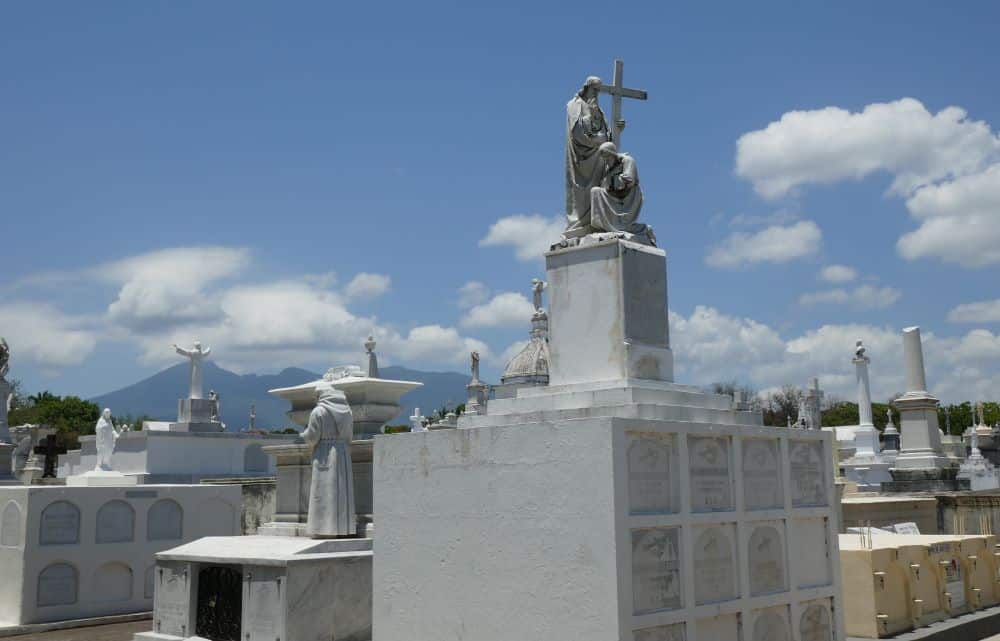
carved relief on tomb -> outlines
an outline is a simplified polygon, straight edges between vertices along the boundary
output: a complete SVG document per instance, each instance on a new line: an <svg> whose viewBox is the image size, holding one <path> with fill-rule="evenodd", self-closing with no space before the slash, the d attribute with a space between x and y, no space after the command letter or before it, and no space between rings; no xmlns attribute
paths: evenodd
<svg viewBox="0 0 1000 641"><path fill-rule="evenodd" d="M678 511L677 453L675 436L671 434L645 433L628 432L627 437L628 441L627 452L629 507L631 514L658 513L672 513Z"/></svg>
<svg viewBox="0 0 1000 641"><path fill-rule="evenodd" d="M691 493L691 508L693 512L729 511L733 509L733 483L731 467L731 442L729 437L712 437L690 436L688 441L689 473Z"/></svg>
<svg viewBox="0 0 1000 641"><path fill-rule="evenodd" d="M631 530L632 546L632 580L634 613L638 614L652 611L677 609L682 607L681 590L681 575L679 553L679 528L648 528Z"/></svg>

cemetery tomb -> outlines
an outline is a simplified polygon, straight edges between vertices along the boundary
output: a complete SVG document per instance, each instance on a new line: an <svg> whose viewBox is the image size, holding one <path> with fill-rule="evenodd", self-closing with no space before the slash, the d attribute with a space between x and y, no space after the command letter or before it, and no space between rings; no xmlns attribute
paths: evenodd
<svg viewBox="0 0 1000 641"><path fill-rule="evenodd" d="M155 553L205 534L230 535L240 532L241 487L228 485L130 486L7 486L0 488L0 573L7 579L0 583L0 621L12 624L40 623L148 611L152 610L154 583L152 563ZM199 523L198 532L185 531L183 514L197 514L208 509L215 515Z"/></svg>

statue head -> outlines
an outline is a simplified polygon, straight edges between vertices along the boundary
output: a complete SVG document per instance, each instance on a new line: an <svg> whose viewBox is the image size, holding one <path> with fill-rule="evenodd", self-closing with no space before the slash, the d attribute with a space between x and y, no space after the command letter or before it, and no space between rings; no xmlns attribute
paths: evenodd
<svg viewBox="0 0 1000 641"><path fill-rule="evenodd" d="M324 402L330 402L342 404L347 404L345 393L341 390L334 387L328 384L321 384L316 387L315 394L318 403Z"/></svg>
<svg viewBox="0 0 1000 641"><path fill-rule="evenodd" d="M105 408L102 413L102 418L106 420L110 420L112 415L110 408Z"/></svg>
<svg viewBox="0 0 1000 641"><path fill-rule="evenodd" d="M201 342L196 340L193 344L196 351L201 351L202 347L202 346Z"/></svg>
<svg viewBox="0 0 1000 641"><path fill-rule="evenodd" d="M603 84L601 79L596 76L588 76L585 81L582 87L577 94L580 98L587 100L596 97L600 89Z"/></svg>
<svg viewBox="0 0 1000 641"><path fill-rule="evenodd" d="M598 149L599 154L605 162L611 162L614 158L618 156L618 151L616 145L612 142L608 141L601 144Z"/></svg>

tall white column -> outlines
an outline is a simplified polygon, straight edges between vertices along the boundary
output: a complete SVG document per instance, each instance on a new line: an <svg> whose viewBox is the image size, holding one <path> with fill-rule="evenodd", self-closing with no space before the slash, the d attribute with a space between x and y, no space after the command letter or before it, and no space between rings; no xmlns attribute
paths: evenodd
<svg viewBox="0 0 1000 641"><path fill-rule="evenodd" d="M916 392L927 392L920 331L919 327L915 326L903 329L904 362L907 390L908 394Z"/></svg>
<svg viewBox="0 0 1000 641"><path fill-rule="evenodd" d="M880 452L878 433L873 424L868 366L871 359L865 355L865 349L861 340L858 340L856 344L854 363L855 367L859 414L859 425L855 432L856 457L874 456Z"/></svg>
<svg viewBox="0 0 1000 641"><path fill-rule="evenodd" d="M919 327L911 327L903 330L903 345L907 392L894 402L901 414L901 451L895 463L896 469L917 470L942 469L950 466L950 462L943 453L937 415L938 399L930 395L927 391Z"/></svg>

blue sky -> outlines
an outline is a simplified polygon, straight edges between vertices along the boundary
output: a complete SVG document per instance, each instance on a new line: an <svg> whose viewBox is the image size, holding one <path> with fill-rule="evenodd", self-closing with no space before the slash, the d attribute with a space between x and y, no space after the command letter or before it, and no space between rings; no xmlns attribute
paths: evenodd
<svg viewBox="0 0 1000 641"><path fill-rule="evenodd" d="M478 9L467 3L109 3L7 3L0 7L0 207L3 246L0 329L13 348L12 375L28 389L92 395L115 389L176 361L168 345L198 338L214 346L219 364L243 371L275 371L294 364L318 369L359 359L364 335L375 331L382 360L422 369L464 369L469 348L484 352L484 372L494 378L529 330L526 297L531 278L544 275L540 249L558 231L563 203L563 106L589 73L609 79L614 57L625 58L625 84L649 91L648 103L627 102L624 147L638 159L645 195L644 215L668 253L672 334L681 382L740 380L764 389L818 375L828 391L850 398L851 354L856 337L870 344L875 398L901 390L900 328L922 325L931 387L947 400L1000 395L1000 149L995 27L1000 8L986 2L944 7L930 3L648 3L644 6L515 2Z"/></svg>

